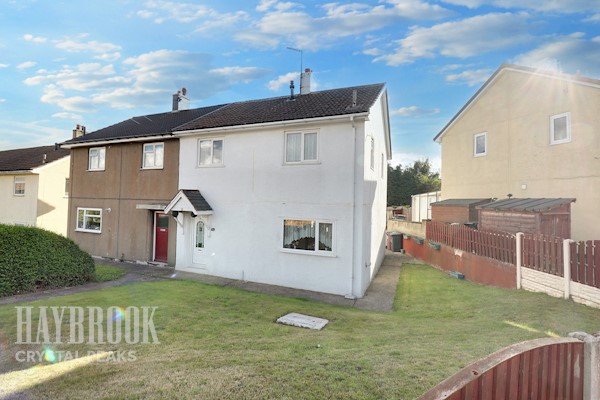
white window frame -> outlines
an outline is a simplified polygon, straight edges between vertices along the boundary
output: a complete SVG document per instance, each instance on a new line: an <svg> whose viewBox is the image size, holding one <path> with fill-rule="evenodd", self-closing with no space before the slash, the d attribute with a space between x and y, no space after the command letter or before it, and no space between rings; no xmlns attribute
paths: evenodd
<svg viewBox="0 0 600 400"><path fill-rule="evenodd" d="M288 131L284 132L284 164L290 165L307 164L315 164L319 163L320 134L318 130L309 130L305 131ZM287 147L288 135L292 134L301 134L300 147L300 161L287 161ZM316 141L317 145L316 154L316 158L309 160L305 160L305 154L304 150L305 140L305 134L316 134Z"/></svg>
<svg viewBox="0 0 600 400"><path fill-rule="evenodd" d="M337 248L336 241L337 237L336 226L336 222L332 220L307 218L290 217L288 218L282 218L280 226L281 226L280 249L281 252L287 253L307 255L312 255L330 257L337 257ZM315 231L315 250L294 249L283 247L284 239L284 228L286 220L296 220L313 222L316 224ZM318 249L319 237L319 225L322 223L331 224L332 228L332 240L331 251L321 250Z"/></svg>
<svg viewBox="0 0 600 400"><path fill-rule="evenodd" d="M164 155L165 149L164 142L157 142L153 143L147 143L143 144L142 151L142 169L163 169L164 163ZM161 161L161 165L159 166L156 165L156 146L160 145L163 149L163 158ZM146 159L146 153L154 153L154 165L145 165ZM146 150L147 147L151 147L151 151Z"/></svg>
<svg viewBox="0 0 600 400"><path fill-rule="evenodd" d="M84 232L100 234L102 231L102 209L98 208L93 208L79 207L78 206L75 220L76 224L75 230L79 232ZM100 216L100 230L96 230L88 229L85 228L85 222L87 215L86 211L99 211L100 213L99 218ZM79 215L80 211L84 211L83 220L83 227L79 228Z"/></svg>
<svg viewBox="0 0 600 400"><path fill-rule="evenodd" d="M223 137L216 137L214 138L202 138L198 139L197 146L197 166L201 168L220 167L224 167L224 155L225 141ZM211 163L207 164L201 164L201 143L205 141L211 141ZM214 163L214 141L221 141L222 145L222 159L220 163Z"/></svg>
<svg viewBox="0 0 600 400"><path fill-rule="evenodd" d="M567 143L571 142L571 112L566 112L564 113L558 114L550 116L550 143L551 145ZM566 121L567 137L564 139L558 140L554 140L555 128L554 120L565 117L566 117Z"/></svg>
<svg viewBox="0 0 600 400"><path fill-rule="evenodd" d="M88 171L103 171L105 170L106 158L106 147L90 147L88 151ZM98 157L98 161L96 166L92 166L92 150L96 150L100 151L104 153L104 164L101 168L100 165L100 156L98 153L97 159Z"/></svg>
<svg viewBox="0 0 600 400"><path fill-rule="evenodd" d="M488 147L487 142L488 144L487 137L487 132L484 132L476 134L473 137L473 153L474 157L477 157L486 156ZM484 144L485 144L483 153L477 153L477 138L483 136L484 138Z"/></svg>
<svg viewBox="0 0 600 400"><path fill-rule="evenodd" d="M16 196L21 197L25 196L26 190L26 178L21 176L16 176L14 177L13 190L13 195ZM22 193L17 193L17 184L22 184Z"/></svg>

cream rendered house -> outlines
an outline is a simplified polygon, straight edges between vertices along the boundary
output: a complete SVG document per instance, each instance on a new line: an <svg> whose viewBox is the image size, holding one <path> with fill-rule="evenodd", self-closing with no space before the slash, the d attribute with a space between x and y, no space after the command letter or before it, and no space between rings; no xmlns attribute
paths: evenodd
<svg viewBox="0 0 600 400"><path fill-rule="evenodd" d="M442 198L506 198L509 193L518 198L549 197L577 198L572 206L572 237L577 240L600 239L600 218L597 213L600 202L600 84L599 80L505 64L500 67L441 131L434 139L442 145Z"/></svg>
<svg viewBox="0 0 600 400"><path fill-rule="evenodd" d="M35 226L55 232L66 236L67 228L68 194L70 161L69 150L61 149L56 150L54 146L45 146L41 147L10 150L0 152L0 217L0 223L29 226Z"/></svg>

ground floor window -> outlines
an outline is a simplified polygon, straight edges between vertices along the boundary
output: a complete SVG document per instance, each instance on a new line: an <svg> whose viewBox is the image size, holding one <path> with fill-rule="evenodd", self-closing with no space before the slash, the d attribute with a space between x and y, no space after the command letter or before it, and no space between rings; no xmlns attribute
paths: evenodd
<svg viewBox="0 0 600 400"><path fill-rule="evenodd" d="M283 248L303 251L331 253L333 250L333 223L313 220L297 220L287 219L283 221Z"/></svg>
<svg viewBox="0 0 600 400"><path fill-rule="evenodd" d="M77 223L76 230L79 231L95 233L101 233L102 217L102 209L84 208L77 208Z"/></svg>

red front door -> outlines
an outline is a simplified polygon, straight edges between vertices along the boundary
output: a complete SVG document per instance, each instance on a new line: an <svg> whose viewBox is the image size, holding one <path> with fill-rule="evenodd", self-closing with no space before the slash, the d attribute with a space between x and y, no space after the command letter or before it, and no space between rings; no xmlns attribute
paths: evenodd
<svg viewBox="0 0 600 400"><path fill-rule="evenodd" d="M168 235L169 217L167 214L157 213L155 215L155 253L154 260L160 262L167 262L168 258Z"/></svg>

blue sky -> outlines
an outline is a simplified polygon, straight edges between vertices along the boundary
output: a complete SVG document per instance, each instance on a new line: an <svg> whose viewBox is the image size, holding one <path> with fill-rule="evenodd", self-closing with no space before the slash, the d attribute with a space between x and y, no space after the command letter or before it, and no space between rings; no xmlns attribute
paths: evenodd
<svg viewBox="0 0 600 400"><path fill-rule="evenodd" d="M288 94L289 79L296 79L300 68L300 55L286 47L303 49L303 65L313 70L313 89L319 90L386 81L390 100L394 165L428 157L439 168L440 147L431 140L500 64L508 62L600 78L600 0L392 0L345 2L259 0L255 1L191 1L187 2L106 0L93 2L65 1L0 1L0 150L61 142L69 138L76 123L85 125L90 132L137 115L170 111L171 94L186 86L193 107Z"/></svg>

